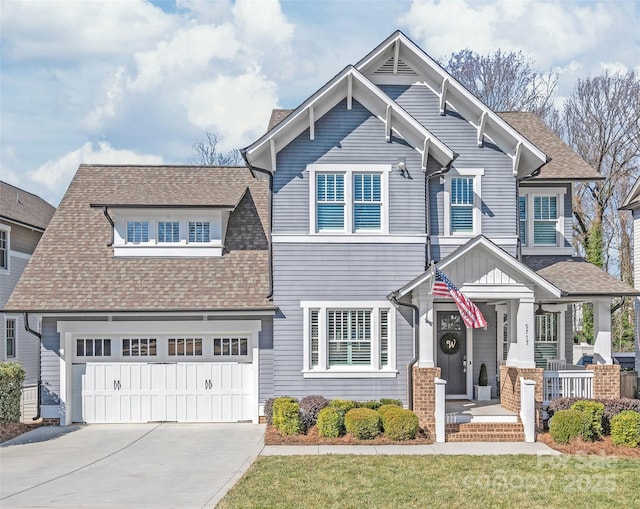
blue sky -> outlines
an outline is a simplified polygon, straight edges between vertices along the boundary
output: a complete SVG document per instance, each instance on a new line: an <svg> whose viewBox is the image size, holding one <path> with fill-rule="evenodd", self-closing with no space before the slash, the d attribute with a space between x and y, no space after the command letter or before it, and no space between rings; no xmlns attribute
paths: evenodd
<svg viewBox="0 0 640 509"><path fill-rule="evenodd" d="M348 64L354 63L398 28L402 30L435 59L467 47L482 54L495 49L520 50L531 56L541 70L552 69L560 73L559 100L569 95L577 79L617 70L640 69L640 4L639 0L601 1L521 0L324 0L160 0L149 2L142 0L3 0L0 6L0 178L41 196L56 206L80 163L125 164L189 164L194 156L192 144L208 130L220 133L222 150L249 145L265 130L271 108L293 108Z"/></svg>

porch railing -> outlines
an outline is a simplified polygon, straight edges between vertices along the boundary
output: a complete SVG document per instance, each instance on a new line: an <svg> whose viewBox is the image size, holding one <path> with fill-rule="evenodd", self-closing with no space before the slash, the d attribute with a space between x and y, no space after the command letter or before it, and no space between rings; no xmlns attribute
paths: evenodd
<svg viewBox="0 0 640 509"><path fill-rule="evenodd" d="M551 400L561 397L570 398L582 398L589 399L593 397L593 371L579 370L561 370L555 371L545 370L543 374L543 400L545 405L549 404Z"/></svg>

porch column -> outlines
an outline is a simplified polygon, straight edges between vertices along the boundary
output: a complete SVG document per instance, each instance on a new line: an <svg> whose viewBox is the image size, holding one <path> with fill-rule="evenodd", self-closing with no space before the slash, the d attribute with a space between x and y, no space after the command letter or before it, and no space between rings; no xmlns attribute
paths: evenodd
<svg viewBox="0 0 640 509"><path fill-rule="evenodd" d="M533 295L530 297L521 298L518 306L517 315L517 332L518 356L516 366L522 368L535 368L534 346L535 342L534 304Z"/></svg>
<svg viewBox="0 0 640 509"><path fill-rule="evenodd" d="M612 364L611 317L611 313L610 309L611 303L610 299L603 298L593 299L593 316L594 340L594 362L597 364Z"/></svg>
<svg viewBox="0 0 640 509"><path fill-rule="evenodd" d="M419 310L419 321L418 325L419 343L419 350L418 367L423 368L431 368L435 367L434 343L433 324L434 315L433 306L433 296L425 290L419 290L413 298L413 304L417 306Z"/></svg>

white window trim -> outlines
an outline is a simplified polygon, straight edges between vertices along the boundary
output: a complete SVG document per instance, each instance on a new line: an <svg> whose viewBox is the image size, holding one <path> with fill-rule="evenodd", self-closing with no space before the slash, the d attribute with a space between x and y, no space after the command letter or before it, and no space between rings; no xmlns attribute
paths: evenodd
<svg viewBox="0 0 640 509"><path fill-rule="evenodd" d="M396 315L395 308L387 301L301 301L300 305L303 310L303 367L302 372L304 378L375 378L396 377L398 373L396 366ZM347 310L364 309L371 310L371 328L373 333L371 350L372 366L351 366L329 367L328 362L328 348L326 335L327 311L331 309ZM379 365L380 353L379 322L380 310L388 310L388 365L383 367ZM319 310L318 327L319 338L318 367L311 367L310 334L310 310Z"/></svg>
<svg viewBox="0 0 640 509"><path fill-rule="evenodd" d="M444 236L460 238L471 238L481 233L481 204L482 206L481 193L482 184L481 180L484 175L484 168L453 168L445 175L444 200ZM451 179L457 177L473 177L473 189L474 193L473 214L473 232L455 233L451 233Z"/></svg>
<svg viewBox="0 0 640 509"><path fill-rule="evenodd" d="M387 235L389 231L389 175L393 168L391 164L311 164L306 167L309 179L309 215L310 235L320 236L345 235L353 235L357 236L366 235ZM317 232L316 199L316 173L327 173L344 174L345 199L344 224L343 230L339 230L324 232ZM380 231L369 230L358 232L353 229L353 210L354 206L353 195L353 173L381 173L381 227Z"/></svg>
<svg viewBox="0 0 640 509"><path fill-rule="evenodd" d="M564 231L565 229L564 204L566 189L559 187L547 187L545 188L520 188L520 196L526 197L526 235L527 243L522 245L522 254L527 255L552 255L573 254L573 247L564 247L565 239ZM558 216L556 226L556 246L544 245L537 246L532 244L534 236L534 221L533 217L534 203L534 196L550 197L555 196L557 200L557 210ZM518 217L519 215L519 203L518 205Z"/></svg>
<svg viewBox="0 0 640 509"><path fill-rule="evenodd" d="M0 274L6 275L10 274L10 269L11 261L10 263L11 255L11 226L4 224L0 224L0 231L4 231L6 234L6 267L0 267Z"/></svg>

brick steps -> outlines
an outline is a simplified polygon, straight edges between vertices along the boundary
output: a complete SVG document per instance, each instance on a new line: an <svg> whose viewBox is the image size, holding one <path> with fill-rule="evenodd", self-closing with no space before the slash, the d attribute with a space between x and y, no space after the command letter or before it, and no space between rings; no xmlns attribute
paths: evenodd
<svg viewBox="0 0 640 509"><path fill-rule="evenodd" d="M450 442L524 442L525 438L522 423L472 423L450 424L446 424L445 429L446 441Z"/></svg>

